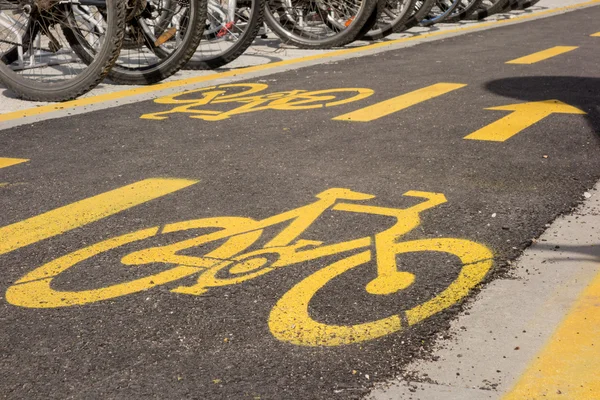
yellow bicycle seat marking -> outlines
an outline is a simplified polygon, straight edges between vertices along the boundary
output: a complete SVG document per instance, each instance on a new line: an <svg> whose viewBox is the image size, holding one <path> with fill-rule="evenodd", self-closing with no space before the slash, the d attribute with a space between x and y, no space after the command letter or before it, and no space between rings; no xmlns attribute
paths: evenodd
<svg viewBox="0 0 600 400"><path fill-rule="evenodd" d="M141 119L161 120L168 119L170 115L179 113L188 114L190 118L201 119L207 121L218 121L227 119L235 115L266 110L304 110L336 106L361 100L370 96L375 92L371 89L359 88L346 88L311 91L303 90L296 90L259 94L269 87L265 84L244 83L246 84L229 84L214 86L167 96L156 99L154 103L176 105L172 110L141 115ZM227 111L207 110L205 106L229 104L236 105L236 107Z"/></svg>
<svg viewBox="0 0 600 400"><path fill-rule="evenodd" d="M421 212L446 202L445 195L438 193L410 191L403 195L423 199L418 203L405 209L391 208L359 203L372 200L374 196L338 187L319 193L315 202L260 220L243 217L220 217L191 220L140 230L96 243L53 260L25 275L7 290L6 300L13 305L32 308L52 308L90 304L144 291L196 275L195 283L170 289L173 293L202 295L212 288L239 284L285 267L336 255L341 258L304 279L282 296L270 313L268 324L271 332L279 340L302 346L333 346L372 340L401 330L403 326L416 324L460 301L484 278L492 265L493 253L483 245L464 239L442 238L402 241L401 237L419 226ZM392 312L391 316L373 321L346 326L334 325L313 319L309 312L309 304L316 294L333 279L354 268L374 261L377 276L364 286L367 293L378 296L392 295L413 285L416 277L413 273L399 269L396 258L404 253L426 253L430 252L448 254L460 260L462 267L456 279L446 288L432 298L407 310ZM120 260L123 265L133 268L149 265L164 265L162 272L148 272L145 277L94 289L75 291L59 290L53 281L61 274L80 263L106 252L151 238L183 231L192 233L201 232L190 238L166 245L144 248L125 255ZM390 226L372 235L332 244L299 238L326 211L386 216L396 221ZM279 227L278 233L258 249L256 245L266 228ZM186 249L199 249L212 244L211 250L201 256L185 254Z"/></svg>

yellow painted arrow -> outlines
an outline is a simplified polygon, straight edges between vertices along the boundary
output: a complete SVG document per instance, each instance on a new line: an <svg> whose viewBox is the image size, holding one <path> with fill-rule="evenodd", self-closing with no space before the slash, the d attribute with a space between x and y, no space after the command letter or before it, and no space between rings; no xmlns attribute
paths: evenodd
<svg viewBox="0 0 600 400"><path fill-rule="evenodd" d="M557 100L543 101L524 103L488 108L485 110L513 111L512 113L497 121L465 137L464 139L490 141L503 142L552 114L558 113L563 114L573 114L586 115L584 111Z"/></svg>

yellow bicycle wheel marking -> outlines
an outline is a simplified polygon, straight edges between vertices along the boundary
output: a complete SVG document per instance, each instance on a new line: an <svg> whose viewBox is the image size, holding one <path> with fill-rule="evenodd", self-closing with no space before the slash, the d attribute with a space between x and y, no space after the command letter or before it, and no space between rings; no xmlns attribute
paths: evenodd
<svg viewBox="0 0 600 400"><path fill-rule="evenodd" d="M313 274L295 286L281 298L271 312L269 319L269 327L272 333L277 339L298 345L309 346L335 346L372 340L402 330L401 318L399 314L371 322L345 326L329 325L314 320L309 313L309 303L316 293L334 278L347 271L371 260L370 252L366 251L339 261ZM466 240L440 238L442 239L428 239L397 243L391 252L396 254L415 252L441 252L457 256L463 265L458 278L446 289L432 299L405 312L409 326L413 325L455 304L467 295L485 276L492 265L492 254L486 247Z"/></svg>
<svg viewBox="0 0 600 400"><path fill-rule="evenodd" d="M280 298L270 314L268 324L276 339L304 346L335 346L375 339L403 329L402 320L413 325L459 302L484 278L492 265L492 253L484 246L467 240L440 238L403 242L398 239L421 225L420 213L446 202L445 195L438 193L410 191L404 195L422 199L416 205L401 209L353 203L370 200L375 196L341 188L333 188L318 194L315 202L260 220L243 217L219 217L190 220L142 230L102 241L58 258L28 273L7 290L6 299L12 305L31 308L53 308L89 304L140 292L194 275L198 276L196 283L171 289L175 293L201 295L211 288L239 284L284 267L336 255L344 255L341 259L308 276ZM463 265L456 280L434 298L407 311L394 311L393 315L379 320L343 326L316 321L309 314L309 304L315 294L332 280L347 271L373 260L377 267L377 276L366 285L365 290L372 295L392 295L412 286L416 278L414 274L398 269L396 258L400 253L438 252L456 256ZM62 291L57 277L71 268L101 254L156 236L199 229L200 234L171 244L136 250L121 258L122 268L136 268L146 265L165 265L162 272L150 272L144 277L92 289L77 291ZM390 227L373 235L331 244L299 238L325 211L346 212L389 217L395 221ZM281 230L259 249L249 250L261 238L264 229L279 226ZM217 244L209 253L199 256L185 250L199 248L212 243Z"/></svg>
<svg viewBox="0 0 600 400"><path fill-rule="evenodd" d="M482 281L493 265L493 254L487 247L467 240L443 238L441 239L429 239L398 243L395 248L396 253L431 251L453 254L460 258L463 265L458 277L443 291L434 298L407 311L406 314L409 325L413 325L426 319L458 302L467 295L476 285Z"/></svg>
<svg viewBox="0 0 600 400"><path fill-rule="evenodd" d="M178 105L170 110L142 115L141 119L160 120L168 119L171 114L188 114L190 118L201 119L207 121L221 121L236 115L267 110L284 110L289 111L314 109L341 105L361 100L370 96L375 92L371 89L357 88L346 88L311 91L303 90L293 90L262 94L257 94L269 88L267 84L248 83L244 84L228 84L216 86L165 96L154 101L159 104L171 104ZM236 104L236 107L227 111L222 111L205 109L206 105ZM246 89L239 92L229 93L237 89ZM200 95L200 98L188 98L195 95Z"/></svg>
<svg viewBox="0 0 600 400"><path fill-rule="evenodd" d="M225 244L202 257L187 257L185 261L193 258L196 263L191 265L175 265L168 270L135 280L96 289L80 291L62 291L53 289L51 285L54 278L68 269L94 256L130 243L155 236L160 228L154 227L100 242L54 260L36 269L19 280L7 290L6 300L13 305L34 308L53 308L87 304L119 297L147 290L198 273L243 250L255 241L257 237L252 231L246 235L238 235L228 238ZM167 226L166 230L177 228L181 230L210 227L226 228L248 219L235 217L224 217L191 221ZM165 250L166 246L153 248L130 254L124 258L126 265L137 265L158 262L173 255L172 251Z"/></svg>
<svg viewBox="0 0 600 400"><path fill-rule="evenodd" d="M142 291L157 286L197 273L197 268L185 266L179 266L152 276L97 289L78 291L57 291L50 286L54 277L76 264L101 253L129 243L153 236L158 232L158 228L151 228L145 230L104 241L54 260L35 270L18 281L7 290L6 298L9 303L22 307L39 308L51 308L92 303Z"/></svg>
<svg viewBox="0 0 600 400"><path fill-rule="evenodd" d="M271 312L268 324L272 334L279 340L297 345L310 346L335 346L354 343L377 338L401 330L402 326L400 317L395 315L377 321L348 326L332 325L318 322L311 318L308 311L309 304L315 293L331 280L352 268L370 261L371 257L369 250L356 255L346 258L318 271L295 286L281 298Z"/></svg>

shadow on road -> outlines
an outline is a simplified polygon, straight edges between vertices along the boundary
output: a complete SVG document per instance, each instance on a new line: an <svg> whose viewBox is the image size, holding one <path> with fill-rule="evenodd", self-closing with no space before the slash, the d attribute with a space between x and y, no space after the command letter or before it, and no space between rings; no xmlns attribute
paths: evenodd
<svg viewBox="0 0 600 400"><path fill-rule="evenodd" d="M485 85L486 89L496 94L525 101L559 100L572 106L579 108L587 113L585 117L600 142L600 78L565 76L536 76L532 77L520 77L500 79L489 82Z"/></svg>
<svg viewBox="0 0 600 400"><path fill-rule="evenodd" d="M536 250L559 251L563 253L562 257L549 258L550 261L594 261L600 262L600 244L576 246L566 245L567 246L562 245L558 248L553 245L546 245L542 244L536 246ZM569 256L568 254L572 254L574 256ZM567 252L567 255L563 254Z"/></svg>

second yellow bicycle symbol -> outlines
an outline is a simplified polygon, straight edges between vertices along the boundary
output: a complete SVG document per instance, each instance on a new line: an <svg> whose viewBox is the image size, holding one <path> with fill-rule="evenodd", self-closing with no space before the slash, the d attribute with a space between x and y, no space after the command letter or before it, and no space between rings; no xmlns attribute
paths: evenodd
<svg viewBox="0 0 600 400"><path fill-rule="evenodd" d="M361 100L370 96L375 92L371 89L359 88L347 88L312 91L302 90L293 90L263 94L262 92L268 88L267 84L251 83L243 84L227 84L200 89L163 97L154 100L155 103L176 105L172 110L142 115L142 119L162 120L167 119L170 115L179 113L188 114L190 118L201 119L207 121L220 121L235 115L267 110L305 110L336 106ZM209 105L215 106L230 105L236 105L233 109L220 111L207 109Z"/></svg>
<svg viewBox="0 0 600 400"><path fill-rule="evenodd" d="M101 241L53 260L25 275L7 290L6 300L13 305L31 308L54 308L89 304L133 294L195 275L194 283L170 289L174 293L201 296L212 288L239 284L286 267L337 255L341 258L301 280L278 300L269 315L268 325L272 334L279 340L303 346L335 346L371 340L399 331L408 326L418 323L460 301L483 279L492 266L492 253L483 245L465 239L437 238L403 241L401 237L421 225L420 213L447 201L443 194L417 191L409 191L403 195L424 199L415 206L401 209L362 204L375 196L346 189L335 188L321 192L313 203L260 220L243 217L221 217L197 219L148 228ZM396 259L407 253L444 253L460 260L461 267L455 280L432 298L401 312L394 310L390 316L363 323L347 325L330 324L314 319L309 311L311 301L319 291L334 279L349 271L373 262L376 266L376 275L364 288L372 296L389 296L411 287L415 281L415 275L399 267ZM127 253L120 260L123 265L137 268L148 266L146 277L97 288L76 291L57 288L56 278L78 264L106 260L105 253L150 239L183 232L192 233L192 237L166 245L149 247ZM371 235L333 244L302 239L301 235L326 211L393 217L395 222L385 229ZM280 228L279 232L258 249L257 244L267 228ZM159 265L162 271L156 272Z"/></svg>

